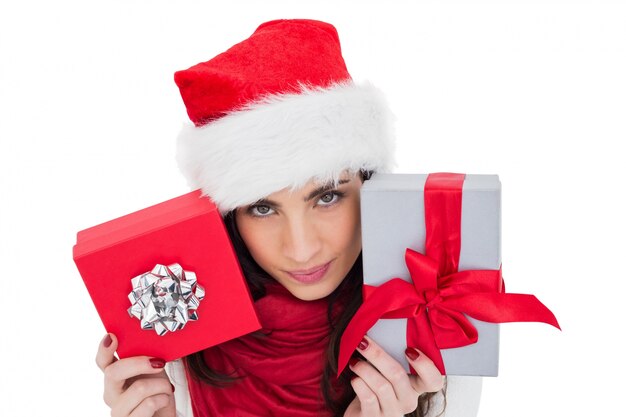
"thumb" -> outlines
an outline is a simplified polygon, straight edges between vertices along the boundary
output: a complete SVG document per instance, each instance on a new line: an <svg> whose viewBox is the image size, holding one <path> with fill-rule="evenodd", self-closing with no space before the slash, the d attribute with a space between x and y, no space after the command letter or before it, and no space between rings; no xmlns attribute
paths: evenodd
<svg viewBox="0 0 626 417"><path fill-rule="evenodd" d="M116 337L113 333L107 333L101 341L99 345L98 350L96 356L96 363L99 368L103 371L109 365L118 360L114 355L118 345L118 341Z"/></svg>

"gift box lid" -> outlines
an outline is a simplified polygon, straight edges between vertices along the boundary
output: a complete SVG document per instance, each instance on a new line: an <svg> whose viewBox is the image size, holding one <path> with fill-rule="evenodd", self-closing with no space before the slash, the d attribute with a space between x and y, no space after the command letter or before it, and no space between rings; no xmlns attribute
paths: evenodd
<svg viewBox="0 0 626 417"><path fill-rule="evenodd" d="M120 358L141 355L155 356L169 361L254 331L261 328L245 278L222 218L215 204L197 190L78 232L73 251L74 260L106 330L118 336L119 345L117 352ZM197 276L197 283L205 293L198 306L190 305L183 315L187 320L183 327L160 334L155 329L142 329L143 322L128 311L131 306L131 292L137 291L132 279L149 272L157 265L169 266L179 264L189 277ZM155 323L155 328L163 328Z"/></svg>
<svg viewBox="0 0 626 417"><path fill-rule="evenodd" d="M202 197L200 189L191 192L108 221L77 232L77 242L73 249L74 258L84 255L101 248L113 245L119 242L136 236L141 233L149 233L157 229L167 227L182 220L192 218L204 213L208 214L217 211L217 207L208 198Z"/></svg>

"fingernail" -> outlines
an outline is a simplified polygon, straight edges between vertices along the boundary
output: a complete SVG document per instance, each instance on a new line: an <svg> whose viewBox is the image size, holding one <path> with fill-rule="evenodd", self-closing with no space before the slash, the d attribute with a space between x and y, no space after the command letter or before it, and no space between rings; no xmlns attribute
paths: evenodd
<svg viewBox="0 0 626 417"><path fill-rule="evenodd" d="M175 386L172 384L171 383L172 392L175 392Z"/></svg>
<svg viewBox="0 0 626 417"><path fill-rule="evenodd" d="M364 337L360 343L359 342L358 349L360 350L364 350L368 347L369 343Z"/></svg>
<svg viewBox="0 0 626 417"><path fill-rule="evenodd" d="M357 363L359 362L359 359L355 358L351 358L349 361L349 366L352 367Z"/></svg>
<svg viewBox="0 0 626 417"><path fill-rule="evenodd" d="M405 351L405 353L410 360L414 360L418 359L420 355L418 351L416 349L409 347L407 347Z"/></svg>
<svg viewBox="0 0 626 417"><path fill-rule="evenodd" d="M155 368L163 368L165 365L165 361L162 359L156 358L152 358L149 360L152 367Z"/></svg>
<svg viewBox="0 0 626 417"><path fill-rule="evenodd" d="M103 340L102 343L105 348L107 348L111 345L112 341L112 339L109 334L106 334L106 335Z"/></svg>

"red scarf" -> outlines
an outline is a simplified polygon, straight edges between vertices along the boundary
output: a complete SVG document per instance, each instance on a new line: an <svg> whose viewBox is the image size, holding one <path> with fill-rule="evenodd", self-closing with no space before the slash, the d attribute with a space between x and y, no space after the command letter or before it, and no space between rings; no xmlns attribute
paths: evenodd
<svg viewBox="0 0 626 417"><path fill-rule="evenodd" d="M194 380L187 369L187 378L194 417L247 417L270 416L315 417L332 415L326 408L321 391L321 382L330 331L327 314L328 298L312 301L303 301L296 298L281 285L267 285L267 295L255 302L255 308L266 335L250 334L205 350L203 356L209 368L223 374L243 376L227 388L215 388Z"/></svg>

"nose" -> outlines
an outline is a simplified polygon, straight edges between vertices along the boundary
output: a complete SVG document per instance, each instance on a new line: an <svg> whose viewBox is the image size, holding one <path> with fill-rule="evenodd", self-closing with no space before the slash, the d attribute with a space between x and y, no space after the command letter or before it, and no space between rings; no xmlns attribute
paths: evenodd
<svg viewBox="0 0 626 417"><path fill-rule="evenodd" d="M305 266L311 266L311 262L316 259L316 256L322 247L322 242L319 231L313 222L305 216L301 216L289 220L285 229L283 239L283 248L285 256L291 258L296 265Z"/></svg>

